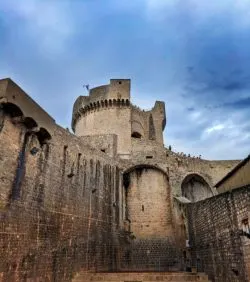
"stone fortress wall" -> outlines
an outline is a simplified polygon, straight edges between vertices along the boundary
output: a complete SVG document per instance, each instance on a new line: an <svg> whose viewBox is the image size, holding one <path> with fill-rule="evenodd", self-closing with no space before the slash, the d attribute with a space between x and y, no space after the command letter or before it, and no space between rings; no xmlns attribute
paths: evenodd
<svg viewBox="0 0 250 282"><path fill-rule="evenodd" d="M121 206L122 202L121 187L122 176L118 161L104 153L90 147L86 141L78 138L56 124L51 119L47 127L49 133L45 136L41 136L39 123L35 120L27 124L26 119L21 108L5 99L1 105L0 124L0 220L0 281L71 281L74 273L80 269L95 269L106 270L115 268L117 261L115 255L118 244L118 229L122 222ZM29 102L28 96L16 85L10 80L0 80L0 97L13 96L12 88L16 89L15 96ZM48 117L43 110L37 120L48 122ZM31 112L39 115L39 107L32 105ZM7 88L2 88L3 84L7 84Z"/></svg>
<svg viewBox="0 0 250 282"><path fill-rule="evenodd" d="M62 128L22 90L10 78L0 81L0 210L1 223L0 228L1 243L0 268L0 281L20 281L44 277L49 281L69 281L79 269L88 270L171 270L185 269L185 261L182 254L188 238L188 218L184 201L196 202L218 194L213 185L240 161L211 161L183 156L164 148L162 133L166 122L164 102L157 102L151 111L142 111L130 104L130 80L111 80L110 85L92 89L88 97L80 97L76 100L73 111L72 125L75 135Z"/></svg>
<svg viewBox="0 0 250 282"><path fill-rule="evenodd" d="M187 209L190 235L190 244L192 247L192 262L198 266L198 271L205 271L213 281L227 281L234 282L249 281L250 273L250 249L249 238L242 235L243 225L244 221L249 218L250 214L250 185L221 194L215 197L206 199L189 205Z"/></svg>
<svg viewBox="0 0 250 282"><path fill-rule="evenodd" d="M122 256L122 260L126 260L127 255L129 264L124 263L124 268L144 268L147 263L147 268L152 270L157 266L173 269L181 266L176 257L180 256L174 232L180 227L176 226L177 221L172 214L179 214L174 205L173 196L188 196L193 201L201 200L216 194L213 184L216 180L215 173L221 178L224 174L224 170L230 169L236 162L229 162L223 163L222 167L217 166L217 163L211 164L204 160L195 160L186 158L165 149L163 143L163 132L166 122L165 106L164 102L157 101L152 109L148 111L144 111L130 103L130 80L111 80L109 85L99 87L91 89L88 96L79 97L76 101L73 111L73 129L80 138L88 138L89 142L94 139L97 147L96 137L104 141L106 136L114 133L117 137L117 157L124 159L122 166L128 183L124 184L123 190L124 196L126 231L131 233L133 238L129 252ZM145 257L147 261L138 262L138 257ZM77 112L80 116L74 121ZM111 149L114 143L108 145ZM156 245L161 247L157 249Z"/></svg>

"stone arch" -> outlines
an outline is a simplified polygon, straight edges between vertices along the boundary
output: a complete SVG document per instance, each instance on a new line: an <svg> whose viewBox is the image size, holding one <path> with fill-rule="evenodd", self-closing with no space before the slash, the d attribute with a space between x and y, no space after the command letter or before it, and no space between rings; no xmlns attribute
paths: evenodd
<svg viewBox="0 0 250 282"><path fill-rule="evenodd" d="M39 141L41 145L45 144L49 140L52 138L49 132L44 128L40 128L40 129L36 134Z"/></svg>
<svg viewBox="0 0 250 282"><path fill-rule="evenodd" d="M141 164L130 167L123 173L123 184L125 196L125 218L130 224L131 230L137 238L145 235L152 236L155 231L153 226L155 221L159 221L159 231L157 231L159 237L168 235L169 226L168 225L169 221L167 217L171 217L170 204L170 193L169 178L166 172L157 166L146 164ZM162 218L160 209L164 215Z"/></svg>
<svg viewBox="0 0 250 282"><path fill-rule="evenodd" d="M21 109L15 104L7 102L8 103L4 103L0 104L5 112L9 114L12 117L20 117L24 115Z"/></svg>
<svg viewBox="0 0 250 282"><path fill-rule="evenodd" d="M172 220L171 192L167 173L157 166L148 164L137 164L127 169L123 174L123 184L125 220L125 227L133 241L132 246L131 260L137 262L137 267L142 270L147 269L154 270L154 266L152 266L151 262L161 260L161 267L167 267L168 262L167 258L171 255L173 247L175 243L175 238ZM160 248L155 248L155 243L160 244ZM147 262L143 261L144 256L149 260Z"/></svg>
<svg viewBox="0 0 250 282"><path fill-rule="evenodd" d="M145 168L148 169L154 169L160 171L167 176L167 177L169 181L169 176L165 170L160 167L156 165L148 164L144 163L142 164L137 164L133 166L126 169L123 173L123 175L125 175L133 171L133 170Z"/></svg>
<svg viewBox="0 0 250 282"><path fill-rule="evenodd" d="M28 129L30 129L38 127L38 125L36 121L32 118L30 117L25 117L23 121L23 122Z"/></svg>
<svg viewBox="0 0 250 282"><path fill-rule="evenodd" d="M205 177L197 173L191 173L187 175L186 175L183 180L181 184L181 188L182 196L186 197L187 198L192 202L196 202L214 196L213 191L209 182Z"/></svg>

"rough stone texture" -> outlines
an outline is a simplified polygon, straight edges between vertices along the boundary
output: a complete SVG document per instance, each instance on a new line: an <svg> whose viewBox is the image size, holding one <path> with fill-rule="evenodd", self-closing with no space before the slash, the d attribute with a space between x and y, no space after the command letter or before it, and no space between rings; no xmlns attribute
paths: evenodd
<svg viewBox="0 0 250 282"><path fill-rule="evenodd" d="M104 153L111 157L116 157L117 155L117 135L113 134L108 134L104 135L98 135L82 136L81 139L82 140L90 146L94 148L98 149Z"/></svg>
<svg viewBox="0 0 250 282"><path fill-rule="evenodd" d="M88 113L80 117L75 126L75 132L77 136L115 134L119 137L117 143L117 150L120 155L128 156L130 154L131 146L131 135L130 116L130 108L126 106L121 107L103 108L96 110L89 111Z"/></svg>
<svg viewBox="0 0 250 282"><path fill-rule="evenodd" d="M157 238L165 238L171 234L172 230L172 220L171 209L170 190L168 176L160 171L152 168L142 168L138 167L129 174L129 186L125 188L126 190L127 217L131 222L131 230L136 238L156 238L155 230L157 230Z"/></svg>
<svg viewBox="0 0 250 282"><path fill-rule="evenodd" d="M20 111L24 118L25 123L29 126L31 124L32 126L39 127L43 130L49 131L50 135L53 133L53 129L55 122L53 118L46 112L29 96L16 84L10 79L2 79L0 82L1 86L0 87L0 104L4 103L4 106L9 109L12 114L16 114L15 111Z"/></svg>
<svg viewBox="0 0 250 282"><path fill-rule="evenodd" d="M113 253L116 245L114 236L120 223L119 207L120 181L121 173L115 162L110 159L103 153L89 149L75 137L59 127L55 131L51 143L45 144L41 146L35 133L30 133L26 139L27 129L23 124L15 125L9 116L5 116L4 125L1 132L0 147L1 163L0 167L1 203L0 215L1 219L0 232L0 271L3 281L34 281L40 277L41 281L70 281L75 271L80 267L87 269L99 269L108 270L113 269L115 263ZM39 149L36 154L31 153L34 148ZM117 203L117 208L113 207L113 203Z"/></svg>
<svg viewBox="0 0 250 282"><path fill-rule="evenodd" d="M211 189L206 181L204 181L204 179L198 175L191 175L193 174L189 175L183 180L182 187L182 195L187 198L192 202L196 202L213 196L213 190Z"/></svg>
<svg viewBox="0 0 250 282"><path fill-rule="evenodd" d="M131 134L136 133L136 132L140 133L142 139L146 141L152 140L156 141L153 143L157 144L158 148L163 146L163 136L162 131L164 130L166 123L165 109L165 105L164 102L157 101L152 109L148 111L141 110L141 109L137 107L132 105L131 108L131 114L132 130ZM132 143L133 141L134 137L133 139L132 137Z"/></svg>
<svg viewBox="0 0 250 282"><path fill-rule="evenodd" d="M142 270L151 269L151 270L158 269L169 269L179 262L178 253L175 242L173 228L171 206L171 194L168 177L165 173L152 167L137 167L127 174L124 185L125 193L125 201L126 209L125 218L130 223L129 230L133 239L128 250L126 250L123 258L122 267L126 269Z"/></svg>
<svg viewBox="0 0 250 282"><path fill-rule="evenodd" d="M250 214L250 187L238 189L205 200L197 203L189 204L188 208L189 234L193 265L198 266L198 271L205 271L213 281L227 282L240 281L238 282L249 281L250 274L249 239L242 232L242 220L248 218Z"/></svg>
<svg viewBox="0 0 250 282"><path fill-rule="evenodd" d="M87 271L149 270L156 271L190 270L191 265L188 252L184 257L185 245L188 235L188 220L194 242L199 241L198 232L203 232L203 228L197 229L196 220L202 222L205 213L195 213L195 207L203 207L200 201L194 205L189 216L186 212L185 205L177 200L178 196L185 196L187 180L192 178L199 179L206 187L188 189L187 197L194 201L209 197L204 203L204 209L208 200L214 210L221 208L220 222L225 222L239 212L245 213L246 193L241 189L235 209L223 210L223 205L218 204L217 192L213 185L240 161L210 161L185 156L165 149L162 140L162 131L165 125L165 112L164 103L157 101L152 111L142 111L130 104L130 80L112 80L110 85L91 90L88 98L81 97L75 102L72 125L81 136L74 135L55 124L54 120L22 90L10 80L0 80L0 265L0 281L70 281L78 270ZM243 257L240 261L247 266L241 271L249 272L249 244L242 249ZM207 270L214 278L221 274L216 271L216 260L207 262ZM133 129L141 132L141 138L131 138ZM81 123L87 123L88 132L81 133ZM214 256L222 257L220 249L214 249ZM195 245L194 251L200 252L199 246ZM214 212L210 211L213 217L217 220ZM235 250L233 244L229 252ZM222 245L225 250L228 245Z"/></svg>

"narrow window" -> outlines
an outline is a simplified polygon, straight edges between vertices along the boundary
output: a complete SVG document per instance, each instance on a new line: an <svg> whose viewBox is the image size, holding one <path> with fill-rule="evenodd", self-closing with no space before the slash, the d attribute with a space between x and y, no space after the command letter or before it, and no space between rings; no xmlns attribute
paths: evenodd
<svg viewBox="0 0 250 282"><path fill-rule="evenodd" d="M142 135L138 132L133 132L131 136L132 138L136 138L141 139Z"/></svg>
<svg viewBox="0 0 250 282"><path fill-rule="evenodd" d="M243 235L248 236L246 237L250 238L250 226L248 218L244 218L242 221L241 226L242 232L243 230Z"/></svg>

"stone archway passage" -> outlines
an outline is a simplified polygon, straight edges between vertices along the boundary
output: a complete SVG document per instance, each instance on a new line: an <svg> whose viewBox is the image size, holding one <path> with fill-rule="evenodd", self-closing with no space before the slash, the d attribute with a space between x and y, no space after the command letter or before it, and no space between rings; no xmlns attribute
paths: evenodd
<svg viewBox="0 0 250 282"><path fill-rule="evenodd" d="M130 243L126 250L124 249L121 261L121 265L122 269L137 271L142 271L146 270L154 271L179 269L179 262L178 251L176 248L175 236L173 230L171 204L171 194L168 175L162 169L152 166L140 165L128 170L124 175L124 182L126 209L126 218L130 226L129 230L131 235L130 238Z"/></svg>
<svg viewBox="0 0 250 282"><path fill-rule="evenodd" d="M155 167L137 166L124 175L124 187L126 190L126 196L127 216L130 222L131 230L137 238L160 237L164 237L168 236L172 227L171 223L172 221L171 214L170 188L167 174Z"/></svg>
<svg viewBox="0 0 250 282"><path fill-rule="evenodd" d="M184 179L181 186L182 192L182 196L188 198L191 202L195 202L206 199L207 198L213 196L213 194L211 188L204 178L197 174L188 174Z"/></svg>

